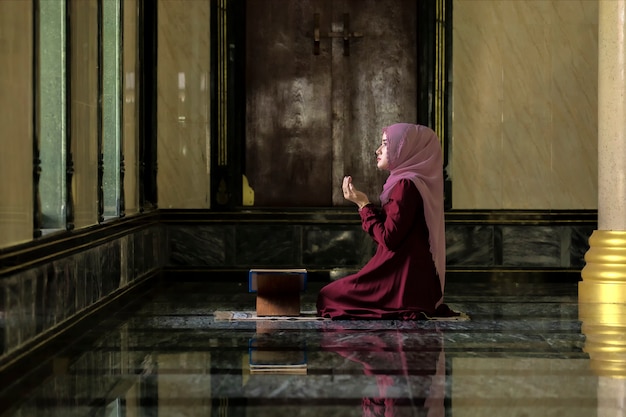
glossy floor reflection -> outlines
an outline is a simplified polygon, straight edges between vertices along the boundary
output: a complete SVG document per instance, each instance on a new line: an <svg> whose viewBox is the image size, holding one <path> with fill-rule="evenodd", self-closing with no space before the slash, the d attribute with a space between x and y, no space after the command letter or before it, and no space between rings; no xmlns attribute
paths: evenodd
<svg viewBox="0 0 626 417"><path fill-rule="evenodd" d="M21 398L4 386L2 404L12 404L1 416L192 416L545 416L623 416L626 392L623 378L601 376L591 368L578 313L577 283L514 283L502 284L450 282L446 301L454 308L470 314L470 322L332 321L239 321L215 320L215 310L254 310L254 297L243 284L209 284L196 282L171 284L158 289L152 296L138 301L139 308L118 312L102 323L95 323L90 333L51 359L50 374L42 376ZM319 284L311 283L301 302L303 311L312 310Z"/></svg>

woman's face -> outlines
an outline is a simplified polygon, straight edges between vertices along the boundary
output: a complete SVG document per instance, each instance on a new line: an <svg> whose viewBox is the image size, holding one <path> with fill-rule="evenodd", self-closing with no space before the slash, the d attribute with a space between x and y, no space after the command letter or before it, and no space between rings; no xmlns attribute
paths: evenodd
<svg viewBox="0 0 626 417"><path fill-rule="evenodd" d="M377 168L381 170L388 170L388 166L389 164L388 160L387 145L388 142L386 133L383 133L382 138L381 145L377 148L376 152L377 160Z"/></svg>

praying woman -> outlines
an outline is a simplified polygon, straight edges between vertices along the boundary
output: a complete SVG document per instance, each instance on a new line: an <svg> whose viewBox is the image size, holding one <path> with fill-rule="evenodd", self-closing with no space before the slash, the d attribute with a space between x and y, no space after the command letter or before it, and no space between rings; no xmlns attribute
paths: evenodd
<svg viewBox="0 0 626 417"><path fill-rule="evenodd" d="M317 301L317 312L319 316L334 319L384 319L419 320L440 317L450 317L460 315L443 303L445 280L445 232L443 199L443 162L440 142L435 132L426 126L406 123L397 123L382 129L382 140L376 151L377 169L390 171L380 196L380 206L371 203L367 195L357 189L350 176L344 177L342 185L344 198L357 205L363 230L378 244L375 254L360 271L327 284L320 291Z"/></svg>

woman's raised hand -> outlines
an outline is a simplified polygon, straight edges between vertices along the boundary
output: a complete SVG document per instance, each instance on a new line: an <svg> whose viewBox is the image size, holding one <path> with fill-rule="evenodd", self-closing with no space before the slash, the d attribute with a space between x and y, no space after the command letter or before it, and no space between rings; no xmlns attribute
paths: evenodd
<svg viewBox="0 0 626 417"><path fill-rule="evenodd" d="M359 209L366 205L370 203L368 198L366 194L356 189L353 184L351 176L345 176L343 180L342 187L344 198L358 205Z"/></svg>

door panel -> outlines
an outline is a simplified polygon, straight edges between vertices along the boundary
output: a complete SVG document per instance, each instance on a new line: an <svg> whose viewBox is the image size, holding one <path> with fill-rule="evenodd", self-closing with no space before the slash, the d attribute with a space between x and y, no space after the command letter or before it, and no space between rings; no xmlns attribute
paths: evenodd
<svg viewBox="0 0 626 417"><path fill-rule="evenodd" d="M340 186L343 175L352 175L357 186L368 194L376 202L387 173L376 171L374 152L380 142L381 128L394 122L414 122L416 118L416 6L413 0L249 0L247 4L246 85L246 152L245 173L255 193L255 205L288 207L337 206L348 204L343 198ZM315 15L319 16L319 51L314 49ZM350 35L346 43L343 38L344 26Z"/></svg>

